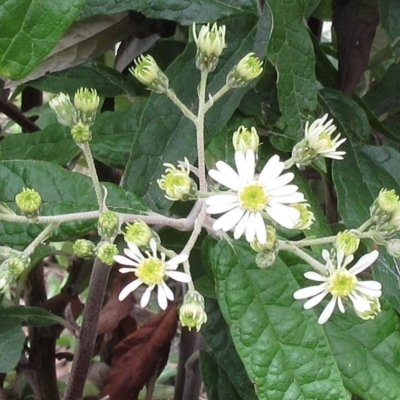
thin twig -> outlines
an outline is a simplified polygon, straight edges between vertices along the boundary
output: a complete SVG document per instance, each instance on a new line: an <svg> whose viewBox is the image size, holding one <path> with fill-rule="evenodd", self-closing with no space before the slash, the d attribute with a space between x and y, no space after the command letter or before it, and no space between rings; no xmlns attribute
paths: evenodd
<svg viewBox="0 0 400 400"><path fill-rule="evenodd" d="M23 130L27 132L35 132L40 130L40 128L20 111L17 107L12 104L8 103L0 98L0 112L4 113L8 117L19 125L20 125Z"/></svg>

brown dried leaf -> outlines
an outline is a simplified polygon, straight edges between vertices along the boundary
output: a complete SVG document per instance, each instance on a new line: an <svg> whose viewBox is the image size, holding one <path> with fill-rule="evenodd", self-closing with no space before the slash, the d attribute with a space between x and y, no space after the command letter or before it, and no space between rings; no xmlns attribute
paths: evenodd
<svg viewBox="0 0 400 400"><path fill-rule="evenodd" d="M141 326L139 329L119 343L115 348L110 372L106 381L106 384L102 396L109 395L111 400L137 400L140 391L145 385L154 381L154 375L158 376L166 364L168 357L171 341L176 333L178 317L176 305L172 304L169 308Z"/></svg>
<svg viewBox="0 0 400 400"><path fill-rule="evenodd" d="M113 330L117 327L120 321L126 317L132 308L132 298L128 296L125 300L121 301L118 300L118 296L124 286L125 287L133 278L128 274L122 274L117 272L114 276L111 287L108 299L105 305L101 311L98 326L98 336Z"/></svg>
<svg viewBox="0 0 400 400"><path fill-rule="evenodd" d="M38 78L46 74L46 73L59 71L79 65L104 53L114 45L129 36L132 30L131 24L127 12L110 15L97 15L74 23L62 37L57 45L44 61L29 75L23 79L18 81L6 81L6 88L14 87Z"/></svg>

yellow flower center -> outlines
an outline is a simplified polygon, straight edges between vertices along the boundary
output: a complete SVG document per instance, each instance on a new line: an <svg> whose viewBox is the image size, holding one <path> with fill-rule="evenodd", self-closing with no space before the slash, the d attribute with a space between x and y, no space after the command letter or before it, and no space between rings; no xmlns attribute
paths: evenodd
<svg viewBox="0 0 400 400"><path fill-rule="evenodd" d="M157 284L161 283L164 279L165 273L165 263L158 259L152 258L148 258L141 263L136 270L135 275L140 279L147 285Z"/></svg>
<svg viewBox="0 0 400 400"><path fill-rule="evenodd" d="M255 212L258 211L262 211L268 203L268 196L265 190L262 185L257 182L254 182L244 187L238 194L239 199L241 208L247 210Z"/></svg>
<svg viewBox="0 0 400 400"><path fill-rule="evenodd" d="M356 277L348 271L336 271L329 277L328 289L332 295L340 297L348 296L354 289L356 285L357 281Z"/></svg>

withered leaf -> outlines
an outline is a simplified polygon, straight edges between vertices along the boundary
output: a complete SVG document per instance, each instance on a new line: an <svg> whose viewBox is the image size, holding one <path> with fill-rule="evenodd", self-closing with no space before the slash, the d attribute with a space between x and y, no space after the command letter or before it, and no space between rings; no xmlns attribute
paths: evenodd
<svg viewBox="0 0 400 400"><path fill-rule="evenodd" d="M176 304L172 304L171 306L143 325L136 331L126 338L115 347L110 371L102 395L109 395L111 400L137 400L140 391L147 383L151 383L155 375L159 374L165 366L167 362L171 341L176 333L178 318Z"/></svg>

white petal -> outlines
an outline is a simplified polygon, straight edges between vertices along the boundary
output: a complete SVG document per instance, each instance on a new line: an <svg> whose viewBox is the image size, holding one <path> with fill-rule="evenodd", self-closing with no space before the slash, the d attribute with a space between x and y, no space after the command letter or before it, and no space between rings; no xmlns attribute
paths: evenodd
<svg viewBox="0 0 400 400"><path fill-rule="evenodd" d="M140 302L140 306L143 308L148 304L150 300L151 292L154 289L155 285L153 284L149 286L148 287L143 294L141 299Z"/></svg>
<svg viewBox="0 0 400 400"><path fill-rule="evenodd" d="M322 255L323 259L327 262L330 262L330 254L328 250L324 249L322 251Z"/></svg>
<svg viewBox="0 0 400 400"><path fill-rule="evenodd" d="M239 190L241 186L241 181L239 175L227 164L221 161L216 163L218 170L213 169L209 171L209 176L216 181L225 186L231 189L235 190Z"/></svg>
<svg viewBox="0 0 400 400"><path fill-rule="evenodd" d="M167 308L168 304L166 294L163 287L159 284L158 286L157 284L157 299L159 306L162 310L165 310Z"/></svg>
<svg viewBox="0 0 400 400"><path fill-rule="evenodd" d="M266 211L271 218L282 226L289 229L293 229L295 225L300 217L300 212L296 209L280 204L273 204L273 206L267 206Z"/></svg>
<svg viewBox="0 0 400 400"><path fill-rule="evenodd" d="M371 306L369 302L363 297L362 297L354 291L352 291L349 295L349 297L353 304L354 309L359 312L365 312L370 310Z"/></svg>
<svg viewBox="0 0 400 400"><path fill-rule="evenodd" d="M211 196L206 199L206 205L209 206L221 205L232 204L238 202L238 196L235 192L235 194L228 192L227 193L221 194L215 194Z"/></svg>
<svg viewBox="0 0 400 400"><path fill-rule="evenodd" d="M136 280L130 283L122 289L118 297L119 300L122 301L132 292L138 288L143 282L139 279Z"/></svg>
<svg viewBox="0 0 400 400"><path fill-rule="evenodd" d="M261 214L262 213L256 213L256 218L255 222L256 228L256 235L257 239L260 244L265 244L267 240L267 234L264 220Z"/></svg>
<svg viewBox="0 0 400 400"><path fill-rule="evenodd" d="M174 293L172 291L165 282L166 281L162 281L161 284L167 298L172 301L174 300Z"/></svg>
<svg viewBox="0 0 400 400"><path fill-rule="evenodd" d="M268 191L284 187L288 183L292 181L294 177L294 173L287 173L280 176L273 180L271 180L265 183L266 190Z"/></svg>
<svg viewBox="0 0 400 400"><path fill-rule="evenodd" d="M372 280L368 281L358 281L356 285L357 288L362 287L362 288L366 288L372 290L380 290L382 289L382 285L380 282Z"/></svg>
<svg viewBox="0 0 400 400"><path fill-rule="evenodd" d="M121 268L120 267L119 272L124 273L134 272L138 269L136 268Z"/></svg>
<svg viewBox="0 0 400 400"><path fill-rule="evenodd" d="M313 286L305 288L300 289L295 292L294 291L293 297L298 300L312 297L317 295L325 291L325 285L316 285L318 286Z"/></svg>
<svg viewBox="0 0 400 400"><path fill-rule="evenodd" d="M269 195L274 197L285 196L292 194L297 192L298 188L296 185L286 185L284 186L272 189L268 187L265 188Z"/></svg>
<svg viewBox="0 0 400 400"><path fill-rule="evenodd" d="M133 258L139 262L143 260L144 258L138 247L133 243L132 242L128 242L127 244L130 251L135 254L135 257L131 257Z"/></svg>
<svg viewBox="0 0 400 400"><path fill-rule="evenodd" d="M236 226L234 233L234 237L235 239L239 239L242 236L246 229L248 223L250 212L246 212L240 220Z"/></svg>
<svg viewBox="0 0 400 400"><path fill-rule="evenodd" d="M157 243L154 238L151 238L149 243L150 245L151 250L154 257L155 259L157 256Z"/></svg>
<svg viewBox="0 0 400 400"><path fill-rule="evenodd" d="M305 309L309 309L314 307L320 303L326 296L328 294L328 290L325 289L320 293L309 299L303 306Z"/></svg>
<svg viewBox="0 0 400 400"><path fill-rule="evenodd" d="M248 222L245 233L246 241L250 243L254 240L256 231L255 220L255 214L252 212L250 212Z"/></svg>
<svg viewBox="0 0 400 400"><path fill-rule="evenodd" d="M345 313L345 310L342 299L343 298L339 297L337 299L337 304L339 309L341 313Z"/></svg>
<svg viewBox="0 0 400 400"><path fill-rule="evenodd" d="M175 280L180 282L187 283L191 281L191 277L187 274L183 272L177 271L165 271L166 275Z"/></svg>
<svg viewBox="0 0 400 400"><path fill-rule="evenodd" d="M189 256L186 254L185 254L182 253L178 255L172 258L165 263L165 269L168 270L173 270L177 269L178 265L188 260Z"/></svg>
<svg viewBox="0 0 400 400"><path fill-rule="evenodd" d="M359 286L358 283L355 288L355 291L365 295L375 297L379 297L382 295L382 291L379 289L373 289L366 287Z"/></svg>
<svg viewBox="0 0 400 400"><path fill-rule="evenodd" d="M327 305L321 314L318 320L318 323L322 325L322 324L326 323L328 319L329 319L333 312L336 304L337 297L334 296Z"/></svg>
<svg viewBox="0 0 400 400"><path fill-rule="evenodd" d="M253 181L254 177L255 165L255 156L254 151L250 150L245 154L240 151L235 152L235 155L234 155L238 173L240 177L242 185Z"/></svg>
<svg viewBox="0 0 400 400"><path fill-rule="evenodd" d="M279 203L286 204L302 202L304 201L304 195L300 192L296 192L285 196L271 196L269 203L271 205Z"/></svg>
<svg viewBox="0 0 400 400"><path fill-rule="evenodd" d="M377 250L373 250L373 251L361 257L353 267L349 269L349 272L354 273L352 274L356 275L363 271L367 268L373 263L375 262L379 255L379 253Z"/></svg>
<svg viewBox="0 0 400 400"><path fill-rule="evenodd" d="M313 271L309 271L305 273L304 274L304 275L306 278L314 281L325 282L327 281L327 278L318 273L317 273Z"/></svg>
<svg viewBox="0 0 400 400"><path fill-rule="evenodd" d="M225 232L226 232L233 228L240 220L245 212L246 211L239 209L241 208L236 208L232 210L223 215L215 221L213 225L213 229L217 231L221 229Z"/></svg>
<svg viewBox="0 0 400 400"><path fill-rule="evenodd" d="M258 181L263 185L268 184L268 182L272 181L278 177L284 169L284 163L279 161L280 160L278 155L273 155L275 156L271 157L264 167L259 176Z"/></svg>
<svg viewBox="0 0 400 400"><path fill-rule="evenodd" d="M124 256L118 255L113 256L114 260L120 264L124 265L135 266L135 267L138 266L138 263L133 261L130 259Z"/></svg>

